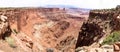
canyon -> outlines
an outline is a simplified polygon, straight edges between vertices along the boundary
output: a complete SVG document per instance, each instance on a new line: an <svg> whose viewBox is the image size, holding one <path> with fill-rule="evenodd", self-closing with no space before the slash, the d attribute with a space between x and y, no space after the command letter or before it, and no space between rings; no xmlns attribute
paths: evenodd
<svg viewBox="0 0 120 52"><path fill-rule="evenodd" d="M2 23L6 23L7 25L0 24L6 27L1 29L0 38L1 36L0 45L0 51L3 52L83 52L113 52L117 50L116 47L120 48L120 44L113 42L113 44L107 45L103 45L105 39L111 34L116 31L119 31L120 29L120 21L119 16L120 18L120 11L118 6L117 8L109 9L104 9L88 10L84 10L72 8L2 8L1 7L0 12L1 17L2 15L7 17L7 22L3 22L2 20Z"/></svg>
<svg viewBox="0 0 120 52"><path fill-rule="evenodd" d="M73 9L59 8L7 8L3 9L0 9L0 14L5 16L8 17L8 23L10 27L11 31L10 35L8 36L4 36L3 38L5 39L1 40L0 46L0 50L6 52L74 52L75 50L76 42L80 31L80 27L81 27L84 21L87 21L88 15L90 13L82 11L78 9L78 10ZM78 12L75 12L76 11ZM4 49L5 48L7 49Z"/></svg>

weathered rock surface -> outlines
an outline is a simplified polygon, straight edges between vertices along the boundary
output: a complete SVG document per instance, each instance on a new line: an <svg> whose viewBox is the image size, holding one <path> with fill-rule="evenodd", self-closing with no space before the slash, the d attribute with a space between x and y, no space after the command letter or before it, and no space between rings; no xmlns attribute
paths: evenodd
<svg viewBox="0 0 120 52"><path fill-rule="evenodd" d="M8 49L10 49L11 52L13 51L14 52L44 52L74 52L77 39L78 33L79 35L80 28L82 25L83 21L85 21L85 18L81 17L80 15L78 16L65 13L67 12L67 11L63 9L55 8L27 8L23 9L25 8L20 9L18 8L13 9L9 8L11 9L4 9L0 11L0 13L1 15L3 11L5 14L5 16L7 16L9 20L8 20L11 26L9 27L11 28L13 32L12 32L11 36L14 40L14 41L15 48L11 48L8 46L9 47L5 49L1 49L1 50L6 51ZM88 14L85 15L88 16ZM4 46L7 47L7 46L8 45ZM79 12L77 13L79 14Z"/></svg>
<svg viewBox="0 0 120 52"><path fill-rule="evenodd" d="M98 48L96 47L97 48L89 47L85 46L77 48L76 51L77 52L115 52L113 50L113 46L111 45L104 45Z"/></svg>
<svg viewBox="0 0 120 52"><path fill-rule="evenodd" d="M111 32L115 31L119 31L120 30L119 26L120 28L120 9L119 11L120 8L117 8L113 9L105 9L101 10L103 9L99 10L91 10L89 16L88 21L83 23L82 27L80 29L83 31L79 32L78 40L76 46L76 48L86 46L92 47L89 49L92 49L92 52L98 52L100 51L101 52L107 52L102 50L104 49L99 48L100 46L101 48L101 44L103 40L104 40L106 36L110 35ZM116 50L120 50L118 44L117 46L115 43L114 48L116 48ZM96 47L97 49L98 47L97 51L96 50ZM109 51L112 52L114 51Z"/></svg>
<svg viewBox="0 0 120 52"><path fill-rule="evenodd" d="M0 46L0 50L6 51L8 50L12 52L12 51L14 52L18 51L19 52L73 52L75 51L75 47L78 48L77 52L88 52L86 51L93 52L113 52L113 48L111 45L105 46L101 46L101 44L104 38L109 35L112 31L115 31L120 30L120 18L120 11L118 8L116 9L100 10L96 11L98 10L93 11L95 10L90 11L89 18L87 18L89 14L81 16L81 12L79 15L79 12L75 13L68 13L67 10L63 9L55 8L30 8L20 9L16 8L14 9L5 9L0 11L0 14L5 13L4 15L8 17L8 21L10 25L11 26L7 25L6 26L2 25L0 26L3 26L3 33L1 30L0 32L2 32L0 37L4 39L5 39L4 37L6 36L5 32L9 32L10 34L10 30L7 30L11 28L13 32L12 32L11 36L15 41L14 48L9 47L11 46L6 45L4 46L6 49L3 48L3 46L1 48ZM114 47L114 51L120 49L118 44L115 44ZM2 42L0 45L4 45L3 44ZM5 24L9 24L7 23L2 23ZM6 20L1 19L4 21ZM5 41L4 43L7 44ZM88 21L85 20L89 19L88 20ZM84 17L82 16L86 16ZM5 31L4 29L5 27ZM76 43L77 41L77 45ZM3 34L5 35L2 35Z"/></svg>
<svg viewBox="0 0 120 52"><path fill-rule="evenodd" d="M105 34L105 36L110 34L111 32L116 30L120 30L119 27L120 27L119 23L120 19L118 18L120 13L120 10L116 9L107 9L103 10L91 10L90 12L88 21L83 24L82 29L81 27L82 32L80 32L80 35L88 36L89 38L89 33L91 37L92 35L96 37L96 38L100 36L104 36ZM90 32L91 31L93 32ZM86 34L83 34L84 33ZM96 35L98 36L95 36Z"/></svg>
<svg viewBox="0 0 120 52"><path fill-rule="evenodd" d="M120 42L117 42L113 44L114 48L114 51L116 52L120 52Z"/></svg>
<svg viewBox="0 0 120 52"><path fill-rule="evenodd" d="M7 20L8 20L6 16L2 15L0 17L0 39L5 39L5 37L10 35L11 33L11 31L9 23Z"/></svg>

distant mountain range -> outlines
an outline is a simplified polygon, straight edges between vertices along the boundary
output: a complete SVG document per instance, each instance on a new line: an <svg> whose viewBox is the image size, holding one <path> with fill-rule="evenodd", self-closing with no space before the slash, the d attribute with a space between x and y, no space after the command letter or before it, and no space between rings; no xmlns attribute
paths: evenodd
<svg viewBox="0 0 120 52"><path fill-rule="evenodd" d="M42 7L51 8L64 8L75 9L79 9L77 8L84 10L92 10L90 9L84 8L80 8L75 6L67 5L46 5Z"/></svg>
<svg viewBox="0 0 120 52"><path fill-rule="evenodd" d="M53 8L79 8L74 6L69 5L47 5L44 7Z"/></svg>

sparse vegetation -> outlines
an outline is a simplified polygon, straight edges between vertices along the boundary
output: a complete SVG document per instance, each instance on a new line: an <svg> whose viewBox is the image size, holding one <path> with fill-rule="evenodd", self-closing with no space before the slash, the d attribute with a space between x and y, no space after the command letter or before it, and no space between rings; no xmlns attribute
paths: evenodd
<svg viewBox="0 0 120 52"><path fill-rule="evenodd" d="M18 34L18 31L15 29L13 29L13 32L16 34Z"/></svg>
<svg viewBox="0 0 120 52"><path fill-rule="evenodd" d="M49 52L54 52L54 49L50 48L47 48L46 51Z"/></svg>
<svg viewBox="0 0 120 52"><path fill-rule="evenodd" d="M115 31L113 32L107 37L106 38L103 42L102 45L107 44L112 44L116 42L120 41L120 31Z"/></svg>
<svg viewBox="0 0 120 52"><path fill-rule="evenodd" d="M5 39L10 46L10 47L15 48L16 47L15 44L15 40L14 39L10 37L6 37Z"/></svg>

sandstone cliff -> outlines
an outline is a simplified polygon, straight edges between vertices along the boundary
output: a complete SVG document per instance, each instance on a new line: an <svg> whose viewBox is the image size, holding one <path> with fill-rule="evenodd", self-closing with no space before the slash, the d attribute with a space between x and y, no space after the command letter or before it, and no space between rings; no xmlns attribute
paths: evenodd
<svg viewBox="0 0 120 52"><path fill-rule="evenodd" d="M78 40L76 46L76 48L86 46L91 47L86 49L89 49L96 48L93 50L98 50L93 52L98 52L96 51L100 52L107 52L106 50L108 49L106 49L105 51L100 51L101 48L99 48L103 45L101 45L104 39L109 36L112 32L117 31L119 31L120 30L119 26L120 28L120 21L119 23L120 19L119 16L120 18L120 8L118 7L111 9L102 9L92 10L90 11L88 21L83 23L82 27L80 29L83 31L79 32ZM109 52L113 52L113 48L112 46L112 51L108 51L110 50L107 51ZM86 52L85 49L84 51ZM103 50L105 49L103 49L101 49ZM86 50L88 51L90 50ZM90 52L92 52L91 50Z"/></svg>
<svg viewBox="0 0 120 52"><path fill-rule="evenodd" d="M79 32L83 22L87 19L88 14L83 13L85 14L84 15L78 14L83 12L76 12L74 16L73 14L75 13L69 13L66 9L52 8L3 8L5 9L0 9L0 14L3 14L8 17L8 21L10 25L12 32L10 37L3 37L5 38L5 42L4 40L1 40L1 45L0 50L4 51L5 52L36 52L67 52L73 52L75 51L75 47ZM5 47L6 49L3 48ZM72 10L71 12L73 12Z"/></svg>

